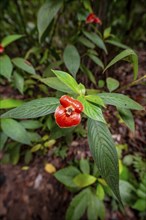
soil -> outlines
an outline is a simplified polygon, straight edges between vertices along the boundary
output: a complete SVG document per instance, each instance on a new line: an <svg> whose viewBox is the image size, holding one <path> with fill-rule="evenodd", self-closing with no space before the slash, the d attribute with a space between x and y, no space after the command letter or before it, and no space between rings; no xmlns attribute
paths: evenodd
<svg viewBox="0 0 146 220"><path fill-rule="evenodd" d="M92 160L88 145L86 138L76 138L71 144L67 153L67 158L63 160L61 158L52 156L50 152L43 157L36 156L31 163L28 170L22 170L23 165L21 162L17 165L1 165L0 174L0 220L64 220L65 212L73 195L60 183L56 180L52 174L47 173L44 169L44 162L51 162L55 166L57 170L66 166L67 162L73 159L78 159L82 156L88 156ZM146 135L145 111L133 111L135 119L136 132L132 133L124 124L119 124L118 120L115 116L116 112L114 107L109 106L105 113L104 112L107 122L111 125L110 129L113 135L115 142L119 144L127 144L130 153L137 152L141 153L142 156L145 157ZM139 84L123 90L122 93L128 95L143 106L146 106L146 92L144 83L139 83ZM133 73L130 65L125 63L117 67L116 67L113 74L124 86L132 81ZM117 211L113 212L111 211L108 202L106 205L107 210L106 215L106 220L122 220L126 219L131 220L138 220L137 213L126 207L126 216ZM139 59L139 78L144 76L146 68L146 52L142 51L138 51ZM21 100L22 96L18 97L16 93L13 89L9 87L1 86L0 91L3 97L15 98L16 96ZM109 76L113 76L110 73L109 71Z"/></svg>

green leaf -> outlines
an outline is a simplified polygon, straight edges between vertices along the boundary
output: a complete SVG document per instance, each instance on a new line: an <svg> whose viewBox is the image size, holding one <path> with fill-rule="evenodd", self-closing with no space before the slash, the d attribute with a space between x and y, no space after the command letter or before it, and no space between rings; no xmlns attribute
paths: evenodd
<svg viewBox="0 0 146 220"><path fill-rule="evenodd" d="M96 85L96 80L94 75L93 74L85 65L81 64L80 67L81 71L86 74L89 79L92 83Z"/></svg>
<svg viewBox="0 0 146 220"><path fill-rule="evenodd" d="M105 29L103 35L104 39L108 38L109 36L110 38L111 31L111 27L109 27Z"/></svg>
<svg viewBox="0 0 146 220"><path fill-rule="evenodd" d="M120 188L121 196L123 203L127 204L131 204L132 206L134 197L135 189L129 182L122 180L120 180Z"/></svg>
<svg viewBox="0 0 146 220"><path fill-rule="evenodd" d="M135 130L135 125L133 116L130 110L128 109L120 108L118 109L120 116L125 123L131 130L132 131L134 132Z"/></svg>
<svg viewBox="0 0 146 220"><path fill-rule="evenodd" d="M131 49L127 49L123 51L111 60L109 64L108 64L104 70L104 72L113 65L119 61L125 59L123 58L130 57L131 59L131 63L133 64L134 76L134 81L137 77L138 73L138 58L136 53Z"/></svg>
<svg viewBox="0 0 146 220"><path fill-rule="evenodd" d="M20 122L24 127L26 129L37 129L41 127L42 127L42 123L40 121L36 120L24 120Z"/></svg>
<svg viewBox="0 0 146 220"><path fill-rule="evenodd" d="M70 45L67 45L64 51L63 56L64 62L67 68L71 74L72 74L75 79L76 77L76 73L77 73L80 66L80 56L78 52L78 51L74 45L68 44Z"/></svg>
<svg viewBox="0 0 146 220"><path fill-rule="evenodd" d="M49 0L47 1L43 4L39 10L37 18L37 24L39 35L39 39L41 42L41 39L44 33L47 29L53 19L60 9L62 5L63 1L61 0Z"/></svg>
<svg viewBox="0 0 146 220"><path fill-rule="evenodd" d="M0 100L0 109L5 109L17 107L23 104L25 102L21 100L9 99L2 99L4 100Z"/></svg>
<svg viewBox="0 0 146 220"><path fill-rule="evenodd" d="M55 112L56 109L59 104L60 104L58 99L56 98L42 98L34 100L25 103L19 107L18 107L7 112L1 115L1 118L15 118L20 119L35 118L47 115L52 113Z"/></svg>
<svg viewBox="0 0 146 220"><path fill-rule="evenodd" d="M56 77L49 77L47 78L42 78L39 80L48 86L56 90L71 94L74 92L66 85Z"/></svg>
<svg viewBox="0 0 146 220"><path fill-rule="evenodd" d="M1 43L3 47L5 47L12 43L13 42L23 37L23 35L19 35L15 34L17 35L11 35L7 36L4 38L3 38Z"/></svg>
<svg viewBox="0 0 146 220"><path fill-rule="evenodd" d="M6 133L0 132L0 151L3 150L3 149L8 138L7 135L4 134Z"/></svg>
<svg viewBox="0 0 146 220"><path fill-rule="evenodd" d="M84 97L86 98L85 99L89 101L98 105L100 105L104 107L105 106L103 101L99 96L95 95L88 95Z"/></svg>
<svg viewBox="0 0 146 220"><path fill-rule="evenodd" d="M90 194L88 207L87 212L88 220L97 220L98 218L98 217L102 220L106 219L105 218L105 208L103 202L100 200L98 198L95 194L91 192Z"/></svg>
<svg viewBox="0 0 146 220"><path fill-rule="evenodd" d="M105 45L103 41L96 33L92 32L88 33L90 32L84 32L86 31L83 32L86 37L94 43L100 48L104 50L106 54L108 53Z"/></svg>
<svg viewBox="0 0 146 220"><path fill-rule="evenodd" d="M88 186L92 184L96 181L96 178L94 176L87 174L78 174L78 175L74 177L73 181L77 186L82 188Z"/></svg>
<svg viewBox="0 0 146 220"><path fill-rule="evenodd" d="M15 86L19 91L22 95L23 94L24 86L24 78L19 74L15 71L14 74L14 82Z"/></svg>
<svg viewBox="0 0 146 220"><path fill-rule="evenodd" d="M4 56L0 56L0 75L4 76L6 78L10 81L11 76L13 68L13 66L10 59L7 55L2 55Z"/></svg>
<svg viewBox="0 0 146 220"><path fill-rule="evenodd" d="M56 70L52 70L52 72L56 75L58 79L62 82L74 92L78 94L80 94L80 91L78 87L78 84L74 78L69 74L65 72Z"/></svg>
<svg viewBox="0 0 146 220"><path fill-rule="evenodd" d="M104 65L102 61L96 56L92 54L88 54L88 55L91 59L91 61L92 59L94 63L95 63L103 69L104 69Z"/></svg>
<svg viewBox="0 0 146 220"><path fill-rule="evenodd" d="M141 110L145 109L141 105L130 98L129 97L122 94L114 93L101 93L97 95L102 99L103 99L104 103L106 104L113 105L119 108L133 109L137 110Z"/></svg>
<svg viewBox="0 0 146 220"><path fill-rule="evenodd" d="M36 132L27 132L29 137L32 143L33 142L37 142L41 140L41 136Z"/></svg>
<svg viewBox="0 0 146 220"><path fill-rule="evenodd" d="M97 106L89 102L84 98L86 97L79 96L78 99L83 105L84 106L84 110L83 111L88 117L93 119L96 120L100 121L105 123L105 120L103 116L101 108L100 108Z"/></svg>
<svg viewBox="0 0 146 220"><path fill-rule="evenodd" d="M35 74L36 73L34 68L31 63L26 60L22 58L18 58L20 57L12 59L12 61L14 64L14 65L28 73L33 74Z"/></svg>
<svg viewBox="0 0 146 220"><path fill-rule="evenodd" d="M87 159L81 158L80 163L80 169L83 173L88 174L90 173L90 169L89 162Z"/></svg>
<svg viewBox="0 0 146 220"><path fill-rule="evenodd" d="M126 49L130 48L129 47L117 41L113 40L106 40L105 42L113 45L120 48Z"/></svg>
<svg viewBox="0 0 146 220"><path fill-rule="evenodd" d="M68 208L66 214L66 218L64 219L69 220L80 220L82 215L83 215L88 205L90 192L89 188L82 190L80 193L75 196L74 197L71 202Z"/></svg>
<svg viewBox="0 0 146 220"><path fill-rule="evenodd" d="M118 161L118 157L114 143L112 137L108 128L107 125L101 122L90 119L88 119L88 140L90 149L93 157L95 161L100 174L105 180L110 187L121 204L122 204L120 195L119 190L119 174Z"/></svg>
<svg viewBox="0 0 146 220"><path fill-rule="evenodd" d="M86 38L82 36L80 37L79 37L78 41L85 46L89 48L94 49L95 47L95 45L90 41Z"/></svg>
<svg viewBox="0 0 146 220"><path fill-rule="evenodd" d="M108 90L111 92L115 90L119 87L119 81L113 78L109 77L106 79L106 81Z"/></svg>
<svg viewBox="0 0 146 220"><path fill-rule="evenodd" d="M17 144L10 150L9 154L10 152L10 160L13 165L16 165L18 162L20 158L20 146L21 145Z"/></svg>
<svg viewBox="0 0 146 220"><path fill-rule="evenodd" d="M76 175L80 174L80 172L76 167L70 166L65 168L64 168L56 172L54 175L58 181L59 181L64 184L64 185L68 187L75 188L77 187L73 181L73 179Z"/></svg>
<svg viewBox="0 0 146 220"><path fill-rule="evenodd" d="M98 200L103 200L105 195L104 190L102 186L103 185L98 184L98 185L96 189L96 196L100 199Z"/></svg>
<svg viewBox="0 0 146 220"><path fill-rule="evenodd" d="M1 122L1 126L4 133L9 137L14 140L24 144L30 145L31 143L28 135L26 130L25 129L20 123L15 120L11 119L2 119Z"/></svg>
<svg viewBox="0 0 146 220"><path fill-rule="evenodd" d="M28 165L32 159L32 154L30 150L26 150L28 151L25 151L25 155L24 160L26 165L27 164Z"/></svg>
<svg viewBox="0 0 146 220"><path fill-rule="evenodd" d="M132 208L137 210L141 212L145 212L146 210L146 203L145 199L138 199L134 205L133 204Z"/></svg>

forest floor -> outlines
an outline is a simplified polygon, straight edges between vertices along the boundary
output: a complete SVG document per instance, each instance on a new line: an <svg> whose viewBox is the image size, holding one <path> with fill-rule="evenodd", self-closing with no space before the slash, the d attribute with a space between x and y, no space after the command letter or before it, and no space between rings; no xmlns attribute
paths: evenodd
<svg viewBox="0 0 146 220"><path fill-rule="evenodd" d="M51 154L51 150L44 156L36 156L30 164L28 170L21 170L24 164L20 163L17 165L1 165L0 172L0 219L3 220L64 220L65 213L73 194L66 190L64 186L56 180L52 174L47 173L44 169L44 162L51 163L55 166L57 170L66 166L67 162L74 158L79 159L81 155L91 156L86 138L76 138L71 144L67 152L67 156L64 160ZM146 123L144 123L145 118L145 111L133 111L135 120L136 131L133 133L124 125L119 123L115 116L115 110L113 107L109 106L105 114L106 119L109 124L114 139L117 144L127 144L129 153L137 152L141 153L142 156L145 157L146 135ZM144 83L139 83L139 84L123 90L122 93L128 95L143 106L146 106L146 92ZM124 86L131 82L133 75L131 66L124 63L114 70L113 76L119 80ZM126 218L119 211L111 212L110 207L106 204L107 211L106 214L106 220L138 220L136 213L132 210L126 207ZM146 52L142 51L138 51L139 59L139 78L146 74ZM0 91L2 95L10 98L11 88L0 87Z"/></svg>

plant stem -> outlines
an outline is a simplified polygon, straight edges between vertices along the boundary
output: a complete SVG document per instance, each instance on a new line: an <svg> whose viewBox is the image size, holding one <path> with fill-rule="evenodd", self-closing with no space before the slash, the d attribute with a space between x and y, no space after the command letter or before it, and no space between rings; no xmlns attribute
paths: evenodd
<svg viewBox="0 0 146 220"><path fill-rule="evenodd" d="M128 89L128 88L133 86L139 83L141 80L146 79L146 75L144 75L144 76L126 85L117 90L119 92L124 91L122 90Z"/></svg>

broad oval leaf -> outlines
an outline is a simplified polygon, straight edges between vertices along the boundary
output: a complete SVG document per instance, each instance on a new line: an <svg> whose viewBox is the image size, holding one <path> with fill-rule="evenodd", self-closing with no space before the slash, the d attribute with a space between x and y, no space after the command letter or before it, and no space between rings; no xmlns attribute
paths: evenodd
<svg viewBox="0 0 146 220"><path fill-rule="evenodd" d="M83 32L86 37L94 43L100 48L104 50L106 54L108 53L105 45L103 41L96 33L92 32L88 33L90 32L84 32L86 31Z"/></svg>
<svg viewBox="0 0 146 220"><path fill-rule="evenodd" d="M80 37L79 37L78 41L84 45L85 46L89 48L94 49L95 47L95 45L90 41L86 38L82 36Z"/></svg>
<svg viewBox="0 0 146 220"><path fill-rule="evenodd" d="M89 201L90 197L90 190L91 189L87 188L83 190L73 198L67 210L65 218L67 220L77 220L81 219L81 218L85 211L87 207L90 200Z"/></svg>
<svg viewBox="0 0 146 220"><path fill-rule="evenodd" d="M71 94L74 92L66 85L56 77L49 77L47 78L40 78L39 80L48 86L56 90Z"/></svg>
<svg viewBox="0 0 146 220"><path fill-rule="evenodd" d="M2 99L4 100L0 100L0 109L5 109L17 107L23 104L25 102L22 100L8 99Z"/></svg>
<svg viewBox="0 0 146 220"><path fill-rule="evenodd" d="M89 79L92 83L96 85L96 80L94 75L93 74L85 65L81 64L80 67L81 71L86 74Z"/></svg>
<svg viewBox="0 0 146 220"><path fill-rule="evenodd" d="M43 4L39 10L37 18L37 24L39 35L39 39L41 42L41 39L44 33L47 29L53 19L61 7L63 2L63 0L51 0L47 1Z"/></svg>
<svg viewBox="0 0 146 220"><path fill-rule="evenodd" d="M92 59L94 63L95 63L103 69L104 69L104 65L102 61L96 56L92 54L88 54L88 55L91 59L91 61Z"/></svg>
<svg viewBox="0 0 146 220"><path fill-rule="evenodd" d="M11 76L13 68L13 66L10 59L7 55L2 55L4 56L0 56L0 75L4 76L6 78L10 81Z"/></svg>
<svg viewBox="0 0 146 220"><path fill-rule="evenodd" d="M133 109L137 110L141 110L145 109L141 105L130 98L129 97L122 94L114 93L99 93L98 96L103 100L105 104L113 105L119 108Z"/></svg>
<svg viewBox="0 0 146 220"><path fill-rule="evenodd" d="M23 94L24 84L24 79L20 74L15 71L14 74L14 82L15 86L19 91L22 95Z"/></svg>
<svg viewBox="0 0 146 220"><path fill-rule="evenodd" d="M80 169L83 173L88 174L90 173L90 168L89 161L87 159L81 158L80 163Z"/></svg>
<svg viewBox="0 0 146 220"><path fill-rule="evenodd" d="M48 114L53 113L56 109L59 104L59 100L56 98L52 98L48 97L50 98L42 98L31 101L28 102L20 106L5 113L1 115L1 118L13 118L20 119L35 118L47 115Z"/></svg>
<svg viewBox="0 0 146 220"><path fill-rule="evenodd" d="M66 66L69 71L74 77L75 79L76 77L76 73L77 73L80 66L80 56L78 52L78 51L74 45L68 44L70 45L67 45L64 51L63 56L64 62Z"/></svg>
<svg viewBox="0 0 146 220"><path fill-rule="evenodd" d="M78 84L74 78L69 74L63 71L53 70L51 71L56 75L58 79L62 82L68 87L75 93L80 94L80 89L78 88Z"/></svg>
<svg viewBox="0 0 146 220"><path fill-rule="evenodd" d="M87 174L83 173L85 174L78 174L78 175L74 177L73 181L77 186L82 188L88 186L92 184L96 181L96 177L95 177L91 175Z"/></svg>
<svg viewBox="0 0 146 220"><path fill-rule="evenodd" d="M120 116L125 123L131 130L132 131L134 132L135 128L135 125L132 113L131 112L129 109L120 108L118 109Z"/></svg>
<svg viewBox="0 0 146 220"><path fill-rule="evenodd" d="M22 124L24 128L27 129L37 129L41 127L42 127L42 123L40 121L36 120L24 120L20 122L21 124L21 126Z"/></svg>
<svg viewBox="0 0 146 220"><path fill-rule="evenodd" d="M28 73L33 74L35 74L36 73L34 68L30 62L22 58L18 58L20 57L12 59L12 61L14 64L14 65Z"/></svg>
<svg viewBox="0 0 146 220"><path fill-rule="evenodd" d="M115 90L119 87L119 81L111 77L108 77L106 80L108 90L111 92Z"/></svg>
<svg viewBox="0 0 146 220"><path fill-rule="evenodd" d="M103 177L114 193L116 197L122 205L120 194L119 191L119 174L118 161L118 157L114 143L112 137L108 128L107 125L101 122L90 119L88 119L88 137L89 145L91 152L101 176Z"/></svg>
<svg viewBox="0 0 146 220"><path fill-rule="evenodd" d="M80 96L79 95L78 100L83 104L84 108L83 112L90 118L94 119L95 120L102 121L100 122L106 123L104 118L102 112L101 108L100 108L97 106L87 101L84 97Z"/></svg>
<svg viewBox="0 0 146 220"><path fill-rule="evenodd" d="M1 122L1 126L4 133L9 137L14 140L24 144L30 145L31 143L30 139L26 130L25 129L20 123L13 119L2 119Z"/></svg>
<svg viewBox="0 0 146 220"><path fill-rule="evenodd" d="M13 34L15 35L11 35L4 37L6 38L3 38L1 43L3 47L6 47L7 46L13 42L23 37L23 35L19 35L15 34L17 35Z"/></svg>
<svg viewBox="0 0 146 220"><path fill-rule="evenodd" d="M85 99L89 101L98 105L100 105L104 107L105 107L103 100L98 96L96 95L88 95L84 97L86 98Z"/></svg>
<svg viewBox="0 0 146 220"><path fill-rule="evenodd" d="M54 175L56 178L58 180L66 186L68 187L75 188L77 187L73 181L73 179L76 175L80 174L80 172L76 167L70 166L65 168L64 168L56 172Z"/></svg>
<svg viewBox="0 0 146 220"><path fill-rule="evenodd" d="M108 64L104 70L104 72L113 65L119 61L125 59L123 58L130 57L131 59L131 63L133 64L134 76L134 81L137 77L138 73L138 58L136 53L131 49L127 49L123 51L111 60L109 64Z"/></svg>

